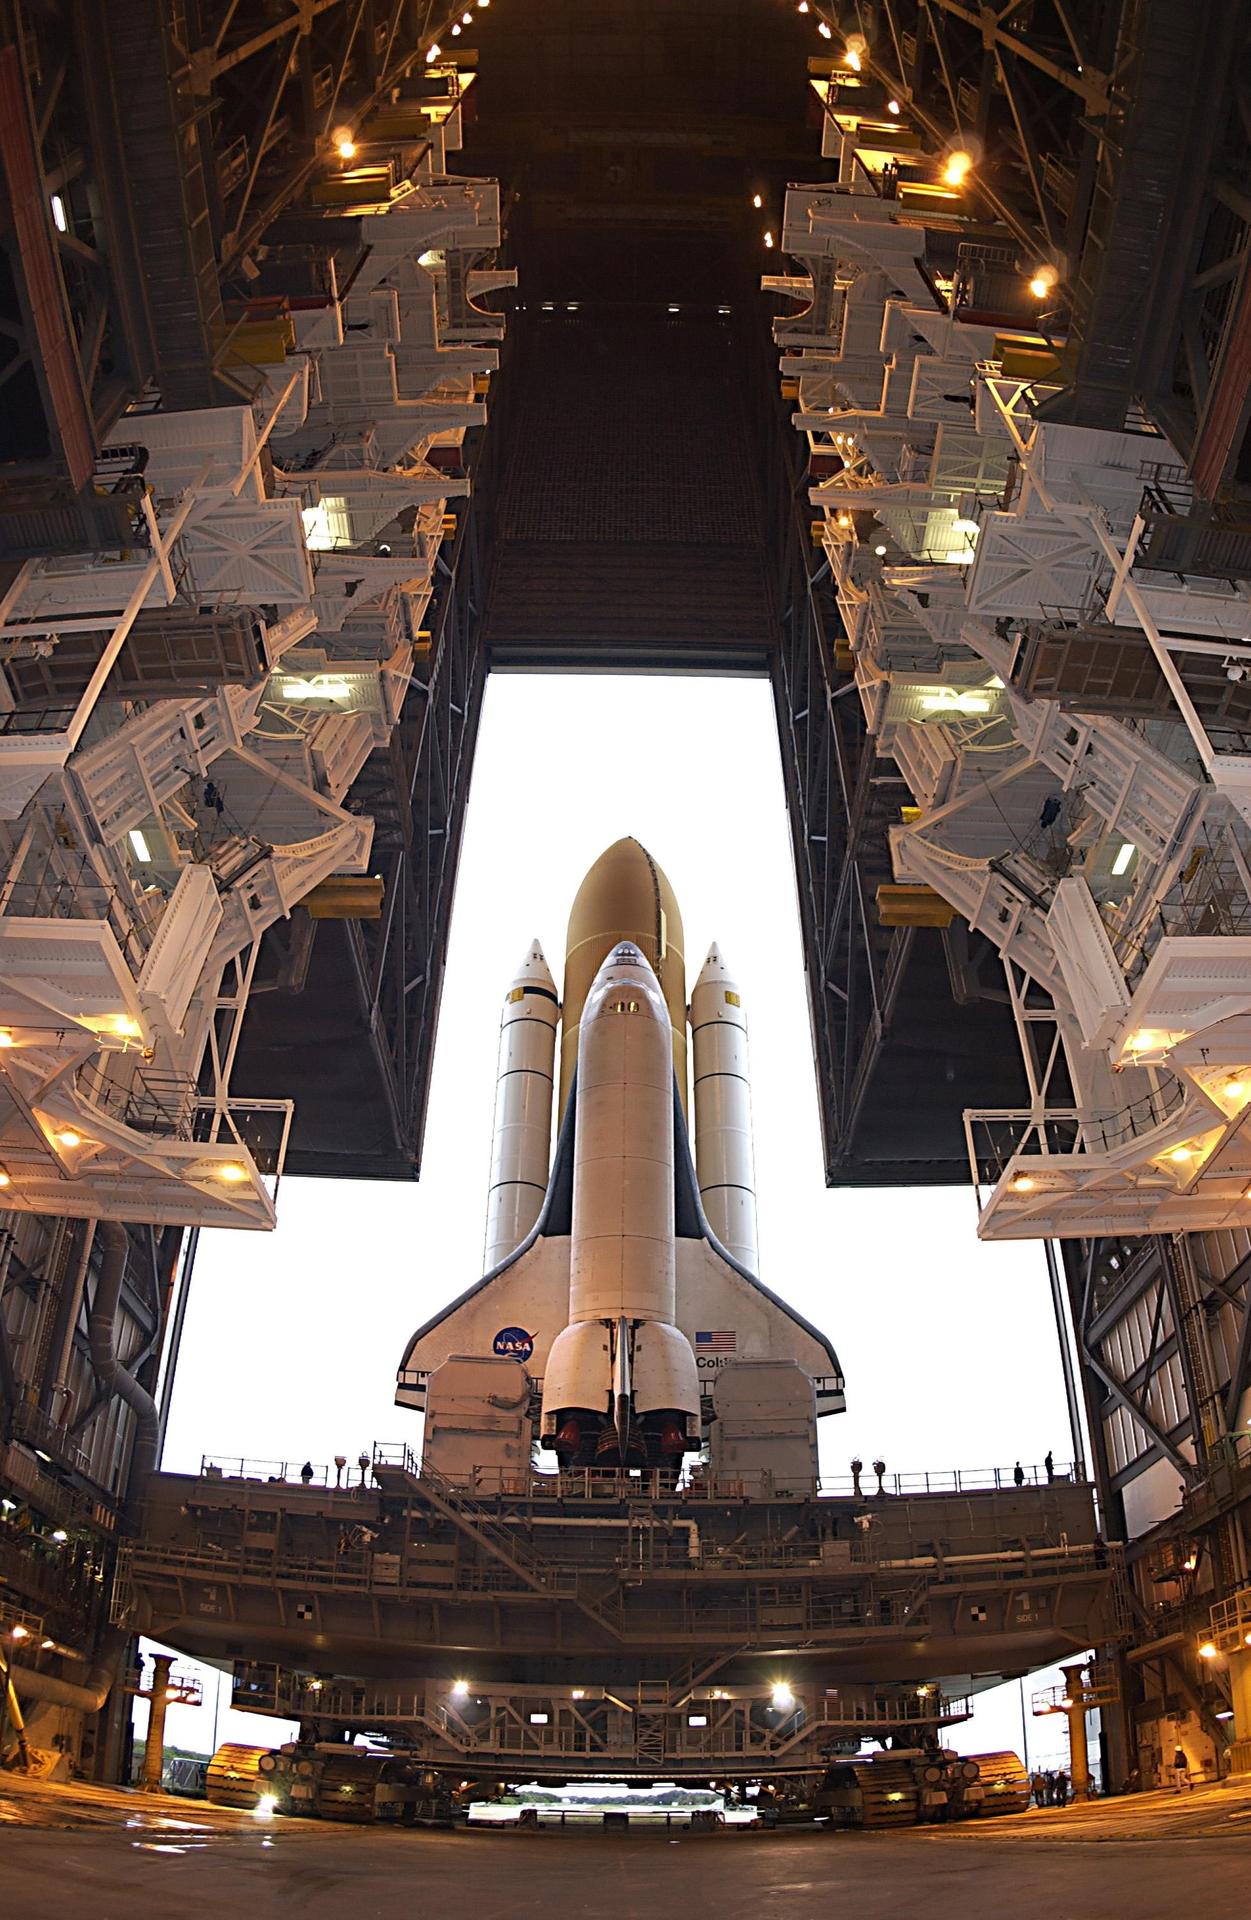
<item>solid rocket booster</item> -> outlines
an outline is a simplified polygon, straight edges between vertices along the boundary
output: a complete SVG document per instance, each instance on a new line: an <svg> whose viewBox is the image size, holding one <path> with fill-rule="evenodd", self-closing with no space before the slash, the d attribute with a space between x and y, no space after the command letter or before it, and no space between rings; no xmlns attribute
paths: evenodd
<svg viewBox="0 0 1251 1920"><path fill-rule="evenodd" d="M577 1063L577 1122L574 1152L568 1324L551 1345L543 1381L543 1435L565 1463L677 1460L698 1438L699 1388L692 1346L675 1325L674 1126L674 1070L669 1010L654 972L636 945L623 941L600 967L582 1008Z"/></svg>
<svg viewBox="0 0 1251 1920"><path fill-rule="evenodd" d="M555 985L538 940L533 942L507 991L501 1021L497 1090L483 1271L490 1271L522 1242L539 1216L548 1181L556 1038L560 1010Z"/></svg>
<svg viewBox="0 0 1251 1920"><path fill-rule="evenodd" d="M692 992L690 1015L694 1073L695 1135L697 1174L703 1210L717 1239L749 1273L758 1273L758 1253L754 1161L746 1022L740 991L714 942Z"/></svg>

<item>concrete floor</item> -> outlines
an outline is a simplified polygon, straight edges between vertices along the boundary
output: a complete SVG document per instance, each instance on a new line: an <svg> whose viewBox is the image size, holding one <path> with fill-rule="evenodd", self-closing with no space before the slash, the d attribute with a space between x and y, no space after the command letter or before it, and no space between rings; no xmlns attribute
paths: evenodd
<svg viewBox="0 0 1251 1920"><path fill-rule="evenodd" d="M0 1914L15 1920L128 1920L141 1913L159 1920L287 1920L412 1920L418 1915L445 1920L553 1920L656 1920L661 1913L712 1914L721 1920L830 1916L833 1901L870 1920L1168 1920L1197 1909L1208 1920L1245 1920L1251 1907L1248 1891L1251 1789L1210 1789L1179 1800L1159 1795L959 1827L870 1836L803 1831L701 1835L390 1831L279 1820L268 1826L225 1810L96 1790L27 1789L0 1779Z"/></svg>

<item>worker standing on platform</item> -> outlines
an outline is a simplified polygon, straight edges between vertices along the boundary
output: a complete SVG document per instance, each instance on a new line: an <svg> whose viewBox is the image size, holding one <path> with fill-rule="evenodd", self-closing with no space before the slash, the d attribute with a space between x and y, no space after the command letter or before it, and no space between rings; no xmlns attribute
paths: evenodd
<svg viewBox="0 0 1251 1920"><path fill-rule="evenodd" d="M1026 1476L1023 1468L1021 1464L1018 1460L1014 1467L1013 1476L1014 1485L1019 1488L1024 1485Z"/></svg>
<svg viewBox="0 0 1251 1920"><path fill-rule="evenodd" d="M1047 1480L1049 1483L1053 1481L1055 1477L1053 1452L1049 1449L1044 1458L1044 1464Z"/></svg>

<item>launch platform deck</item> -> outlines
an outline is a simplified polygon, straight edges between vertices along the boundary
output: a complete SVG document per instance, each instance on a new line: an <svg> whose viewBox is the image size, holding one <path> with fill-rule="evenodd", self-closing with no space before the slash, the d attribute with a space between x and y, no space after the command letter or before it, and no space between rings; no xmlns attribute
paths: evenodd
<svg viewBox="0 0 1251 1920"><path fill-rule="evenodd" d="M916 1829L881 1837L802 1831L684 1835L410 1833L285 1821L261 1828L251 1816L193 1801L152 1801L119 1790L30 1788L0 1777L0 1824L6 1827L0 1864L0 1904L23 1920L57 1920L77 1901L97 1911L177 1912L189 1920L246 1910L261 1920L298 1911L308 1920L331 1920L350 1906L385 1920L412 1913L414 1874L420 1874L424 1908L452 1920L520 1920L553 1912L627 1920L687 1906L735 1920L757 1920L781 1909L800 1918L828 1914L835 1896L868 1920L921 1911L931 1920L1046 1920L1077 1911L1109 1920L1170 1920L1193 1906L1199 1867L1206 1920L1240 1920L1245 1911L1245 1854L1251 1785L1201 1789L1185 1797L1156 1793L950 1829ZM113 1889L124 1908L100 1907L104 1887Z"/></svg>

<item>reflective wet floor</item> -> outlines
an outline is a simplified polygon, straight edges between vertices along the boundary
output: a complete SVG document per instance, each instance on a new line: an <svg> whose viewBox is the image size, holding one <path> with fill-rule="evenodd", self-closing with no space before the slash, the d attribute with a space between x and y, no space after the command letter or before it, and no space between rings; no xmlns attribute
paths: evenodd
<svg viewBox="0 0 1251 1920"><path fill-rule="evenodd" d="M1171 1920L1194 1910L1209 1920L1246 1920L1251 1908L1251 1789L1211 1789L1180 1799L1162 1795L959 1827L872 1836L793 1830L712 1834L396 1831L255 1818L191 1802L148 1803L138 1796L96 1789L27 1789L0 1778L0 1912L9 1920L131 1920L140 1913L162 1920L299 1915L301 1920L411 1920L420 1913L442 1920L553 1920L652 1920L665 1912L709 1913L721 1920L828 1917L837 1907L871 1920Z"/></svg>

